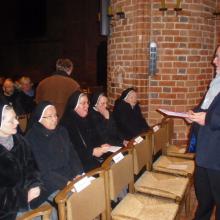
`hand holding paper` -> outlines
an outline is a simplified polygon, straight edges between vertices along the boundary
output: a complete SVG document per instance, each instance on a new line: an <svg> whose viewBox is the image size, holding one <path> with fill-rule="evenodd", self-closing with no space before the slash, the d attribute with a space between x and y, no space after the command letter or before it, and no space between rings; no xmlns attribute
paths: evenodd
<svg viewBox="0 0 220 220"><path fill-rule="evenodd" d="M193 113L189 115L189 119L192 121L197 123L201 125L204 125L205 123L206 112L196 112L198 113L192 112Z"/></svg>

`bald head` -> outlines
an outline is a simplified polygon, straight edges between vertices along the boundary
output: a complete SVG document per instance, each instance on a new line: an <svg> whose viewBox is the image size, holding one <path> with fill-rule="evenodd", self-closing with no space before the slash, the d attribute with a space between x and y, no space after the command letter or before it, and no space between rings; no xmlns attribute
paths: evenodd
<svg viewBox="0 0 220 220"><path fill-rule="evenodd" d="M14 84L12 80L10 79L6 79L3 84L3 89L4 95L9 96L11 96L14 92Z"/></svg>

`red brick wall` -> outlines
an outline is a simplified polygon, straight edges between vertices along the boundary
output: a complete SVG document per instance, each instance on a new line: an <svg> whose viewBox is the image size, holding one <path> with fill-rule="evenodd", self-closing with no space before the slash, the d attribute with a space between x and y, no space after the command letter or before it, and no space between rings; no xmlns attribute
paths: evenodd
<svg viewBox="0 0 220 220"><path fill-rule="evenodd" d="M108 95L109 95L111 104L114 104L114 100L118 97L122 90L131 86L136 88L139 94L139 99L141 103L143 110L147 118L148 108L148 79L146 65L148 56L147 51L147 45L149 41L150 33L150 24L149 20L151 11L150 8L150 3L144 0L133 0L135 1L121 0L122 1L112 0L113 14L120 6L124 10L126 18L125 19L117 20L112 19L111 26L111 35L108 42Z"/></svg>
<svg viewBox="0 0 220 220"><path fill-rule="evenodd" d="M219 15L216 20L216 43L219 44L220 44L220 15ZM216 11L220 12L220 1L216 1L218 2L217 5L217 10Z"/></svg>
<svg viewBox="0 0 220 220"><path fill-rule="evenodd" d="M177 16L173 9L176 1L170 0L165 2L169 10L164 13L159 10L161 1L157 0L151 1L138 0L134 1L126 0L114 0L112 3L113 9L119 5L122 7L126 15L126 20L112 21L112 33L109 39L108 46L108 92L112 104L116 97L120 94L121 90L130 86L135 86L140 94L142 109L149 123L153 124L157 122L161 119L161 115L155 111L158 108L164 108L176 111L186 111L198 104L207 88L213 74L213 69L211 63L216 42L217 28L216 21L212 19L208 19L216 9L217 0L204 1L190 0L183 0L181 5L183 9ZM151 39L158 44L158 72L156 76L152 77L148 77L148 44ZM187 139L188 129L185 122L180 119L175 119L175 134L174 141L183 142Z"/></svg>

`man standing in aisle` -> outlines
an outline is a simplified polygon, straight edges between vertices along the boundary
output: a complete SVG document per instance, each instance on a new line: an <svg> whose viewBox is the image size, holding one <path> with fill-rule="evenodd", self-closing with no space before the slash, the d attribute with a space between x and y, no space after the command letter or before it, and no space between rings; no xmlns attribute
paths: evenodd
<svg viewBox="0 0 220 220"><path fill-rule="evenodd" d="M41 101L48 101L52 102L55 106L56 107L59 119L62 117L65 106L68 99L71 94L77 90L81 89L80 88L79 84L74 80L70 77L71 74L73 70L73 64L70 59L66 59L62 58L57 60L56 65L56 71L50 76L42 80L39 84L36 91L36 102L38 103Z"/></svg>
<svg viewBox="0 0 220 220"><path fill-rule="evenodd" d="M214 89L211 90L209 89L204 100L202 104L207 110L205 112L203 111L195 112L191 111L189 115L190 120L197 123L199 127L197 139L196 156L195 186L195 190L198 203L198 207L195 216L195 220L209 220L211 217L211 215L215 205L216 207L216 220L220 220L220 148L219 144L220 140L220 91L219 93L220 84L219 80L220 74L220 46L218 46L216 50L215 56L213 62L216 68L216 76L210 86Z"/></svg>

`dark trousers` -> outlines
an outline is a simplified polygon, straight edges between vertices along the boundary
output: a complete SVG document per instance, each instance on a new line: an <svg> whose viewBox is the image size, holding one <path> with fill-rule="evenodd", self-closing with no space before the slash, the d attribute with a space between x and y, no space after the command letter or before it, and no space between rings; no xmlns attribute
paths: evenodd
<svg viewBox="0 0 220 220"><path fill-rule="evenodd" d="M216 215L215 220L220 220L220 171L209 169L204 168L197 166L196 165L195 176L195 191L198 202L198 206L196 211L195 218L194 220L209 220L211 216L214 206L216 206Z"/></svg>

